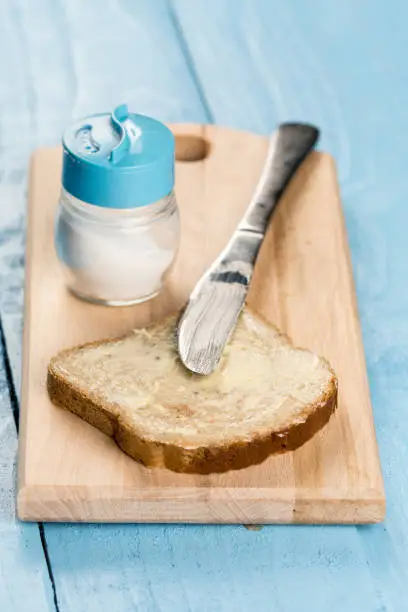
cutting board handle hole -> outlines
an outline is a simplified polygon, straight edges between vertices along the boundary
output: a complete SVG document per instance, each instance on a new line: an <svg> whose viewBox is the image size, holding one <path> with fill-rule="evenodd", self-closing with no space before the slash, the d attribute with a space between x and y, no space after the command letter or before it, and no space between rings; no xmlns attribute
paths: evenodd
<svg viewBox="0 0 408 612"><path fill-rule="evenodd" d="M201 136L183 135L176 135L175 140L175 153L176 161L181 162L196 162L201 161L208 157L211 147L209 142Z"/></svg>

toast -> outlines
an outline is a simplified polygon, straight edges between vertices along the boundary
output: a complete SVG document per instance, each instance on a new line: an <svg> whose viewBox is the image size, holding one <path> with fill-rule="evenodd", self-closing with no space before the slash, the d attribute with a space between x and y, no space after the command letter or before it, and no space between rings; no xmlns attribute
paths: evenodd
<svg viewBox="0 0 408 612"><path fill-rule="evenodd" d="M166 468L178 472L206 474L238 469L263 462L269 455L297 449L326 424L336 407L337 395L337 379L328 362L309 351L294 347L286 336L246 308L241 315L231 340L226 348L217 372L205 377L188 372L178 359L175 338L176 317L171 318L146 329L137 329L126 337L92 343L63 351L51 360L48 369L48 393L54 403L72 412L114 439L123 451L146 466Z"/></svg>

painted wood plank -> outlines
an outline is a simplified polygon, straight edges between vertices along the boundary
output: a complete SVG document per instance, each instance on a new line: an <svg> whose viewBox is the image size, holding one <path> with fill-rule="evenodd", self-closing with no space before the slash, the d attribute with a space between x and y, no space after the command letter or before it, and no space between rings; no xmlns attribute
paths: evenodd
<svg viewBox="0 0 408 612"><path fill-rule="evenodd" d="M0 288L1 310L9 312L9 336L16 373L19 365L22 293L23 267L23 235L21 217L24 174L24 165L29 147L30 135L28 128L29 102L20 94L24 88L24 77L20 63L19 30L13 21L8 3L2 2L0 6L0 53L3 59L1 63L0 100L0 256L1 263ZM3 348L0 354L0 578L0 610L14 612L25 612L27 608L27 593L30 593L30 610L41 612L54 610L53 593L39 532L37 525L23 525L17 522L15 514L15 485L17 434L10 400L4 363Z"/></svg>
<svg viewBox="0 0 408 612"><path fill-rule="evenodd" d="M115 609L115 612L143 611L222 612L257 609L261 611L294 611L305 609L305 602L313 602L313 610L339 612L372 612L381 609L362 546L350 546L347 536L349 528L310 529L303 527L294 527L297 537L292 539L288 528L266 528L258 532L248 531L242 527L206 526L196 527L186 526L172 527L156 525L120 527L111 526L49 525L48 531L53 550L53 564L58 580L58 591L63 610L83 612ZM78 557L79 548L87 553Z"/></svg>
<svg viewBox="0 0 408 612"><path fill-rule="evenodd" d="M406 471L400 467L406 463L406 370L408 363L408 326L407 321L408 291L403 282L408 251L405 231L408 215L405 199L405 147L403 135L408 127L405 84L408 72L401 49L406 49L408 42L405 25L408 9L404 2L396 2L392 12L387 5L374 4L368 0L324 3L320 0L280 2L211 0L191 6L186 0L173 0L209 106L216 120L267 133L277 121L292 119L312 120L323 128L322 147L334 154L338 163L356 280L375 415L388 496L388 518L385 528L357 528L383 609L401 610L400 593L408 593L405 585L408 538L406 507L408 494ZM347 531L347 541L357 546L355 534Z"/></svg>
<svg viewBox="0 0 408 612"><path fill-rule="evenodd" d="M54 610L51 585L44 556L38 528L35 524L22 524L16 520L15 507L16 483L15 485L17 438L16 429L11 406L6 374L4 364L4 353L0 345L0 610L7 612L27 612L27 593L30 593L30 612L45 612Z"/></svg>

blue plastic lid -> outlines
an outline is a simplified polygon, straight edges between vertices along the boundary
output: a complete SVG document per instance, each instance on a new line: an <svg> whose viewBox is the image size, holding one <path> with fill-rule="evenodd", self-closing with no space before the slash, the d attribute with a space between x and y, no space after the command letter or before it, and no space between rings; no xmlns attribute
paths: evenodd
<svg viewBox="0 0 408 612"><path fill-rule="evenodd" d="M64 189L76 198L90 204L105 207L122 209L140 207L153 203L168 195L174 186L174 138L172 132L159 121L142 115L129 113L126 104L116 108L112 114L97 114L78 121L66 130L63 137L63 159L62 182Z"/></svg>

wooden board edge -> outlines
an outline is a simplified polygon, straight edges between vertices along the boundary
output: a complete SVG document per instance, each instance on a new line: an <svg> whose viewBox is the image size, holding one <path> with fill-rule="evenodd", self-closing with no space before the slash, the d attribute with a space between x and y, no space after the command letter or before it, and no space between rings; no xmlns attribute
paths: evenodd
<svg viewBox="0 0 408 612"><path fill-rule="evenodd" d="M24 487L26 467L26 451L28 403L27 395L29 371L29 353L30 331L31 320L30 313L31 283L32 247L32 233L31 229L33 218L33 207L31 203L31 199L33 192L33 185L35 178L35 169L38 162L37 150L31 156L29 166L28 187L26 237L25 260L24 294L23 323L22 354L21 372L22 370L21 380L19 414L20 412L18 443L17 484L18 491Z"/></svg>
<svg viewBox="0 0 408 612"><path fill-rule="evenodd" d="M103 487L93 489L94 499L90 503L78 486L77 495L64 495L64 487L25 485L18 489L17 508L18 516L21 521L112 523L133 522L137 523L262 524L368 524L381 523L385 517L386 507L385 498L381 491L371 490L354 492L346 499L335 498L336 490L326 492L319 497L312 497L307 493L300 495L290 490L259 489L257 499L243 494L238 500L235 490L220 489L217 495L212 492L209 497L197 494L197 489L184 489L168 488L144 498L131 490L117 489L117 494Z"/></svg>
<svg viewBox="0 0 408 612"><path fill-rule="evenodd" d="M365 391L369 401L371 434L368 438L372 441L376 464L375 468L378 480L377 484L379 497L383 502L384 507L383 514L385 517L385 508L386 498L383 473L382 469L372 404L371 390L369 382L366 356L361 323L354 273L351 255L350 244L342 202L341 193L338 177L336 162L333 156L329 154L325 154L332 167L333 173L336 179L334 182L334 187L336 191L336 200L339 211L339 217L341 220L341 231L343 246L347 268L348 280L350 287L350 294L352 301L351 307L353 312L356 331L356 335L358 339L359 361L363 367L362 378L362 382L365 387Z"/></svg>

